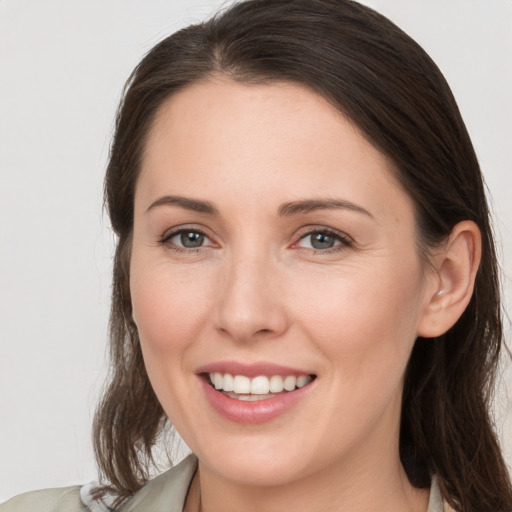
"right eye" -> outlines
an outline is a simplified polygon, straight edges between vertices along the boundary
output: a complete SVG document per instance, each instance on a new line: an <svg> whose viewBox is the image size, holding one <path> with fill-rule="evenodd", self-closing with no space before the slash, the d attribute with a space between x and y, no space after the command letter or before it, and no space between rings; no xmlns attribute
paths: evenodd
<svg viewBox="0 0 512 512"><path fill-rule="evenodd" d="M165 245L180 251L196 250L213 245L212 241L201 230L182 228L165 234L162 238L161 243Z"/></svg>

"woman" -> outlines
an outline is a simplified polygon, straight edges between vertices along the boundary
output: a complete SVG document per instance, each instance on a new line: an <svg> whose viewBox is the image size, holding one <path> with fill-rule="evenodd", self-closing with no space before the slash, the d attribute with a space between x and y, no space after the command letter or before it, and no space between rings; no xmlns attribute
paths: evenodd
<svg viewBox="0 0 512 512"><path fill-rule="evenodd" d="M156 46L133 72L120 110L106 178L106 199L113 227L119 237L115 260L111 328L113 375L95 419L96 454L106 485L94 489L74 488L17 498L5 510L29 510L29 500L44 500L63 510L100 507L102 497L118 510L345 510L442 511L444 503L459 511L512 511L511 483L488 416L488 397L502 341L496 261L481 175L472 146L448 86L431 60L412 40L382 16L354 2L335 0L255 0L238 4L207 23L182 30ZM171 422L196 455L146 485L154 446Z"/></svg>

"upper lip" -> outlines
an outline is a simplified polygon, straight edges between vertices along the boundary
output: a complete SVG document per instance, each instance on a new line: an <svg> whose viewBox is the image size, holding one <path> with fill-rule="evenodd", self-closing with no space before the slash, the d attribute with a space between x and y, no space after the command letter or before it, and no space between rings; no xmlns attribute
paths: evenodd
<svg viewBox="0 0 512 512"><path fill-rule="evenodd" d="M295 376L308 375L313 375L313 373L303 369L286 366L264 361L260 362L249 363L237 361L219 361L206 364L197 369L197 374L212 373L218 373L236 375L241 375L249 377L266 376L270 377L274 375L287 376L291 375Z"/></svg>

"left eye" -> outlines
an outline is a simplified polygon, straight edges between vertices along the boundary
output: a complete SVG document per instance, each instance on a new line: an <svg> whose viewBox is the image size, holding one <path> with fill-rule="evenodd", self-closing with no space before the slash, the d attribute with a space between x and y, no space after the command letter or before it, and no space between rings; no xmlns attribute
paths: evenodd
<svg viewBox="0 0 512 512"><path fill-rule="evenodd" d="M343 244L347 245L347 240L341 236L334 233L323 231L314 231L306 234L301 237L298 243L299 247L317 250L327 250Z"/></svg>
<svg viewBox="0 0 512 512"><path fill-rule="evenodd" d="M166 241L180 248L190 249L194 249L199 248L204 246L209 240L205 234L198 231L190 230L182 230L175 233L168 237Z"/></svg>

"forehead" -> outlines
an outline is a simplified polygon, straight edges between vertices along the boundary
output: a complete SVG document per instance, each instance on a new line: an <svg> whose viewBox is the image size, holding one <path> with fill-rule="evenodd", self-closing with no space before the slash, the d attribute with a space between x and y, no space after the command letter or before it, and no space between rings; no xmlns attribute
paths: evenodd
<svg viewBox="0 0 512 512"><path fill-rule="evenodd" d="M392 200L400 187L394 177L390 160L371 145L354 124L322 97L303 86L293 83L280 83L252 85L219 78L190 85L169 98L158 111L147 141L138 190L143 187L143 196L154 196L160 193L174 193L200 195L224 192L230 197L243 198L246 204L261 202L261 198L273 193L276 198L286 192L288 200L301 199L305 195L352 194L353 199L362 199L377 194L384 204Z"/></svg>
<svg viewBox="0 0 512 512"><path fill-rule="evenodd" d="M149 135L148 146L155 144L160 134L168 134L174 130L180 130L184 135L200 129L201 134L232 136L238 140L258 135L263 128L269 136L274 132L278 132L280 136L274 139L276 143L283 144L286 133L293 133L293 137L314 137L319 135L326 140L326 131L341 123L357 135L354 140L360 135L358 128L343 114L320 95L303 85L293 82L274 82L266 84L254 84L243 82L235 82L227 78L217 77L191 84L175 93L166 100L158 110ZM230 123L233 127L232 133L228 131ZM282 132L281 128L288 128L287 132ZM303 123L297 124L298 119ZM238 131L243 127L244 132ZM308 117L307 123L303 122Z"/></svg>

